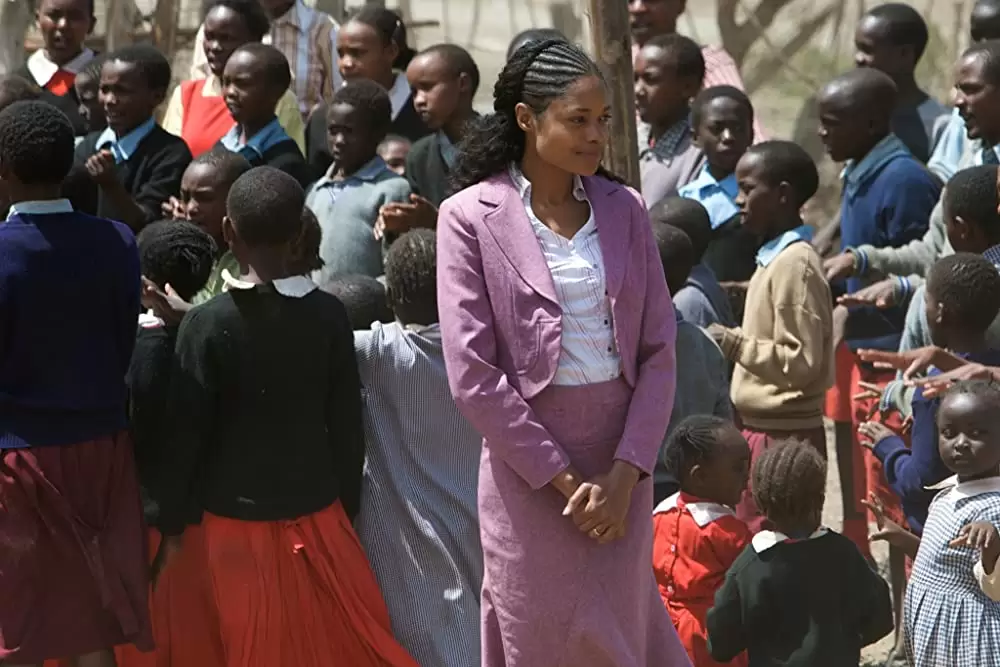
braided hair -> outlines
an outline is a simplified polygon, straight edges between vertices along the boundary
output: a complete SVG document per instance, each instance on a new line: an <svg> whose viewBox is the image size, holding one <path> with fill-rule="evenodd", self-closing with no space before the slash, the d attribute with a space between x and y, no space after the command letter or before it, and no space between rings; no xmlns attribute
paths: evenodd
<svg viewBox="0 0 1000 667"><path fill-rule="evenodd" d="M164 220L147 225L139 234L137 240L142 275L162 289L169 284L183 300L189 301L208 281L214 262L217 250L214 239L198 226L187 221Z"/></svg>
<svg viewBox="0 0 1000 667"><path fill-rule="evenodd" d="M813 531L819 526L825 497L826 475L826 464L818 449L808 444L793 439L770 447L757 460L753 467L752 478L752 490L755 503L770 521L781 527Z"/></svg>
<svg viewBox="0 0 1000 667"><path fill-rule="evenodd" d="M392 244L385 260L385 273L390 305L399 320L405 324L431 325L438 322L438 312L436 278L436 234L430 229L415 229L404 234Z"/></svg>
<svg viewBox="0 0 1000 667"><path fill-rule="evenodd" d="M670 434L664 451L663 460L666 469L681 485L693 466L703 464L711 459L721 431L732 423L713 415L693 415L683 420Z"/></svg>
<svg viewBox="0 0 1000 667"><path fill-rule="evenodd" d="M515 52L500 73L494 88L494 112L471 123L461 143L459 156L452 173L451 183L454 192L467 188L505 170L510 162L520 162L524 154L526 137L515 118L515 106L521 102L537 113L543 113L554 100L564 95L573 84L582 79L594 76L604 79L597 64L579 47L562 40L549 40L526 44ZM600 166L597 174L612 180L622 182Z"/></svg>

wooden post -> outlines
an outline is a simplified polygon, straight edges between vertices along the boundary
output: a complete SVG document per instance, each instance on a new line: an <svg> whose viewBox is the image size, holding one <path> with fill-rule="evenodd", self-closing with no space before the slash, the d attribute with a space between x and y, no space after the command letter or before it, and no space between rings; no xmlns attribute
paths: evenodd
<svg viewBox="0 0 1000 667"><path fill-rule="evenodd" d="M153 23L153 43L160 51L172 57L175 50L180 11L180 3L175 0L157 0Z"/></svg>
<svg viewBox="0 0 1000 667"><path fill-rule="evenodd" d="M22 65L25 59L25 35L33 20L32 4L30 0L0 0L0 75L10 74Z"/></svg>
<svg viewBox="0 0 1000 667"><path fill-rule="evenodd" d="M639 189L638 145L629 23L627 4L621 0L588 0L588 21L593 55L604 70L608 81L612 110L610 139L606 153L605 162L611 170L635 188Z"/></svg>

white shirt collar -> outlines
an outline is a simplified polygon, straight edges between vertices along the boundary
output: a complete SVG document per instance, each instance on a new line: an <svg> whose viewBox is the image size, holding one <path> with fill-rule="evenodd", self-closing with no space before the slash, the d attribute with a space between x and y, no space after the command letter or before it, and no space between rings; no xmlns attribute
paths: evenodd
<svg viewBox="0 0 1000 667"><path fill-rule="evenodd" d="M718 503L701 501L703 502L686 502L683 507L691 516L697 525L702 528L720 518L735 515L732 509ZM654 510L653 515L664 513L677 508L680 497L679 491L658 504Z"/></svg>
<svg viewBox="0 0 1000 667"><path fill-rule="evenodd" d="M983 494L993 492L1000 492L1000 477L992 477L964 482L959 482L957 475L948 478L934 485L924 487L931 491L949 490L948 496L958 499L970 498Z"/></svg>
<svg viewBox="0 0 1000 667"><path fill-rule="evenodd" d="M761 553L777 545L785 542L792 541L792 538L778 531L763 530L752 537L751 542L756 553ZM815 539L829 533L828 529L821 526L808 537L809 540Z"/></svg>
<svg viewBox="0 0 1000 667"><path fill-rule="evenodd" d="M272 282L275 291L287 297L294 298L302 298L317 289L316 283L309 276L301 275L277 279ZM224 269L221 273L222 279L226 286L232 289L253 289L259 285L234 278L228 270Z"/></svg>
<svg viewBox="0 0 1000 667"><path fill-rule="evenodd" d="M391 105L391 115L393 122L410 99L411 89L407 79L404 73L400 72L396 77L391 88L388 92Z"/></svg>
<svg viewBox="0 0 1000 667"><path fill-rule="evenodd" d="M512 181L517 188L522 200L530 203L531 184L516 164L512 162L509 166L508 172ZM584 184L580 175L574 173L573 178L573 196L579 201L588 201Z"/></svg>
<svg viewBox="0 0 1000 667"><path fill-rule="evenodd" d="M61 69L77 75L94 57L94 52L85 46L81 53L61 67L50 60L44 48L36 50L28 60L26 64L29 71L39 86L44 88L56 73Z"/></svg>
<svg viewBox="0 0 1000 667"><path fill-rule="evenodd" d="M68 199L55 199L53 200L29 201L19 202L10 206L7 218L8 220L15 215L36 215L53 214L72 213L74 210L71 203Z"/></svg>
<svg viewBox="0 0 1000 667"><path fill-rule="evenodd" d="M146 329L158 328L164 326L165 326L165 321L155 314L153 310L148 310L147 312L141 313L138 317L138 323L139 327Z"/></svg>

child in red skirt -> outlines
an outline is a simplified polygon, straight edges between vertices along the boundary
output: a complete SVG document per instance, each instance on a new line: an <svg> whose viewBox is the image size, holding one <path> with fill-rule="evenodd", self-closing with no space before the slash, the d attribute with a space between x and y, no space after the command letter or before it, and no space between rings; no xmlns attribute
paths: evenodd
<svg viewBox="0 0 1000 667"><path fill-rule="evenodd" d="M202 529L208 574L219 618L226 667L416 666L394 639L382 595L349 520L358 510L364 456L360 388L352 331L343 306L336 298L317 289L308 275L321 266L318 253L321 232L314 215L304 209L304 192L294 178L272 167L259 167L241 176L228 192L224 236L246 274L239 281L229 276L230 289L189 312L179 328L168 402L172 425L160 475L160 553L167 557L177 546L193 502L203 511ZM158 556L153 573L170 564Z"/></svg>
<svg viewBox="0 0 1000 667"><path fill-rule="evenodd" d="M68 201L60 198L61 184L73 164L74 132L62 111L42 102L18 102L0 112L0 186L13 204L6 221L0 227L0 536L0 662L8 666L40 664L47 659L69 658L89 667L114 667L113 646L132 642L145 651L153 648L147 605L148 568L142 510L131 444L126 433L126 374L132 352L140 303L140 271L133 233L122 224L75 212Z"/></svg>
<svg viewBox="0 0 1000 667"><path fill-rule="evenodd" d="M746 441L731 422L707 414L686 418L672 433L666 447L664 458L669 473L680 482L681 490L659 504L654 511L653 565L660 593L694 667L721 667L722 663L713 659L707 648L706 616L730 566L750 542L751 534L745 523L736 517L733 508L740 500L747 485L750 457ZM726 664L736 667L747 666L746 654L741 654Z"/></svg>

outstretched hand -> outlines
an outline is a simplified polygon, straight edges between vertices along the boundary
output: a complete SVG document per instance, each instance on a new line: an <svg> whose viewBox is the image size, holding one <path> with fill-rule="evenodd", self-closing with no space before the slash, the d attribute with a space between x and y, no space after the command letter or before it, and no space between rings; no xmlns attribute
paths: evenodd
<svg viewBox="0 0 1000 667"><path fill-rule="evenodd" d="M922 387L923 396L930 398L939 396L947 390L955 382L977 379L992 379L1000 382L1000 368L985 366L980 364L970 363L947 372L924 378L919 378L912 381L913 386Z"/></svg>
<svg viewBox="0 0 1000 667"><path fill-rule="evenodd" d="M899 352L894 352L878 350L857 350L858 357L863 361L871 363L877 368L898 370L903 372L903 380L908 382L912 381L919 375L924 373L933 366L944 372L952 370L968 363L967 361L948 352L940 347L932 346L927 346L921 348Z"/></svg>
<svg viewBox="0 0 1000 667"><path fill-rule="evenodd" d="M885 309L894 306L896 301L895 284L894 279L886 279L865 287L856 292L840 296L837 300L838 304L850 307L855 306L873 306L880 309Z"/></svg>

